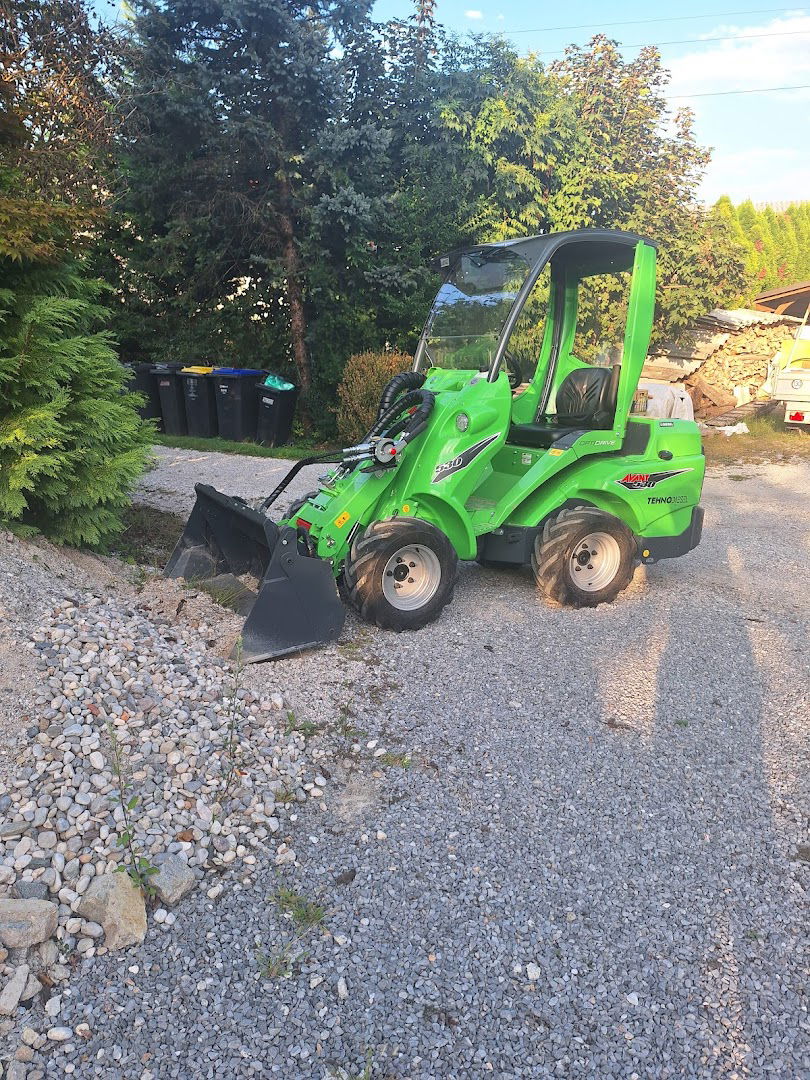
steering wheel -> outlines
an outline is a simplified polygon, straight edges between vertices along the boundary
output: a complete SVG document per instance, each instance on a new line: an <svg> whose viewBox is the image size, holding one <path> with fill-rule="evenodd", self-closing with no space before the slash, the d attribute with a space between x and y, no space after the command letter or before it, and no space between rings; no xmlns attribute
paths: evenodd
<svg viewBox="0 0 810 1080"><path fill-rule="evenodd" d="M522 369L519 361L510 351L504 351L503 358L507 371L509 386L512 391L516 390L523 382Z"/></svg>

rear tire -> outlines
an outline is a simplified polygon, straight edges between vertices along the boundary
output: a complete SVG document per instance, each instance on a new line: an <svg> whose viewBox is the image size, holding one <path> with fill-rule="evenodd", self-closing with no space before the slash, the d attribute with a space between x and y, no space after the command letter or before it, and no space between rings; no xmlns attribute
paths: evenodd
<svg viewBox="0 0 810 1080"><path fill-rule="evenodd" d="M446 535L426 521L403 518L378 521L371 524L354 541L344 566L343 577L349 600L364 620L382 628L396 631L420 629L437 618L452 599L458 571L458 557Z"/></svg>
<svg viewBox="0 0 810 1080"><path fill-rule="evenodd" d="M532 568L537 586L548 601L574 607L594 607L599 604L613 601L630 583L633 577L637 556L637 544L633 533L621 520L594 507L580 506L561 510L546 522L543 531L537 538L532 556Z"/></svg>

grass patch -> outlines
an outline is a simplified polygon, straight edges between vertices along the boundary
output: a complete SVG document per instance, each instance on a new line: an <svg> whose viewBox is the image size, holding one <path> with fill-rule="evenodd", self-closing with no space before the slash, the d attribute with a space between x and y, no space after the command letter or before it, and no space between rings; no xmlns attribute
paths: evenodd
<svg viewBox="0 0 810 1080"><path fill-rule="evenodd" d="M279 447L267 447L251 442L239 442L218 438L201 438L189 436L168 435L159 433L154 436L155 443L163 446L195 451L228 453L237 455L269 458L297 460L301 458L331 450L333 447L311 441L304 441Z"/></svg>
<svg viewBox="0 0 810 1080"><path fill-rule="evenodd" d="M161 568L166 564L185 525L185 519L179 515L141 504L132 504L124 511L123 518L125 527L121 535L109 545L109 552L131 562Z"/></svg>
<svg viewBox="0 0 810 1080"><path fill-rule="evenodd" d="M302 933L311 929L323 922L326 914L326 909L314 901L310 901L294 890L282 886L272 897L281 912L290 915L298 931Z"/></svg>
<svg viewBox="0 0 810 1080"><path fill-rule="evenodd" d="M750 433L728 437L721 434L704 437L703 441L707 465L731 465L741 463L766 463L810 459L810 432L802 428L785 424L779 415L773 413L746 420Z"/></svg>
<svg viewBox="0 0 810 1080"><path fill-rule="evenodd" d="M411 767L412 762L411 755L404 753L387 752L386 752L376 759L377 763L387 767L397 767L403 769L407 769Z"/></svg>

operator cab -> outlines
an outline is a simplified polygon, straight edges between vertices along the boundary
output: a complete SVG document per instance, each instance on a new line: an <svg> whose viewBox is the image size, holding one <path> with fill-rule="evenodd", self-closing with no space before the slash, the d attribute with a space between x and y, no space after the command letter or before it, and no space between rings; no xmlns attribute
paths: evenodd
<svg viewBox="0 0 810 1080"><path fill-rule="evenodd" d="M467 370L494 383L504 372L513 393L509 444L547 449L562 438L592 430L610 430L619 439L623 433L628 410L643 365L652 314L646 275L655 274L655 246L636 234L604 229L587 229L507 241L453 253L438 260L445 277L434 302L416 352L414 369L446 368Z"/></svg>

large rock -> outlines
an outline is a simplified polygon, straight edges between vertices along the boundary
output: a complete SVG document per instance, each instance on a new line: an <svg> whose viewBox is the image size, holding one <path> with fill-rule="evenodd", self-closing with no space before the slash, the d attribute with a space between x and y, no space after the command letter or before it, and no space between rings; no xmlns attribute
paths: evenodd
<svg viewBox="0 0 810 1080"><path fill-rule="evenodd" d="M135 885L127 874L114 872L93 879L78 908L78 913L85 918L101 924L105 935L104 943L109 950L117 950L143 941L147 928L145 903L141 889Z"/></svg>
<svg viewBox="0 0 810 1080"><path fill-rule="evenodd" d="M38 899L0 899L0 942L8 948L25 948L45 941L57 931L58 907L54 902Z"/></svg>
<svg viewBox="0 0 810 1080"><path fill-rule="evenodd" d="M177 903L195 887L196 881L195 875L183 858L176 855L170 855L161 864L157 873L151 878L151 882L161 900L168 905L173 905Z"/></svg>
<svg viewBox="0 0 810 1080"><path fill-rule="evenodd" d="M12 977L6 984L0 994L0 1015L9 1016L14 1013L21 998L29 977L29 968L24 965L16 969Z"/></svg>

